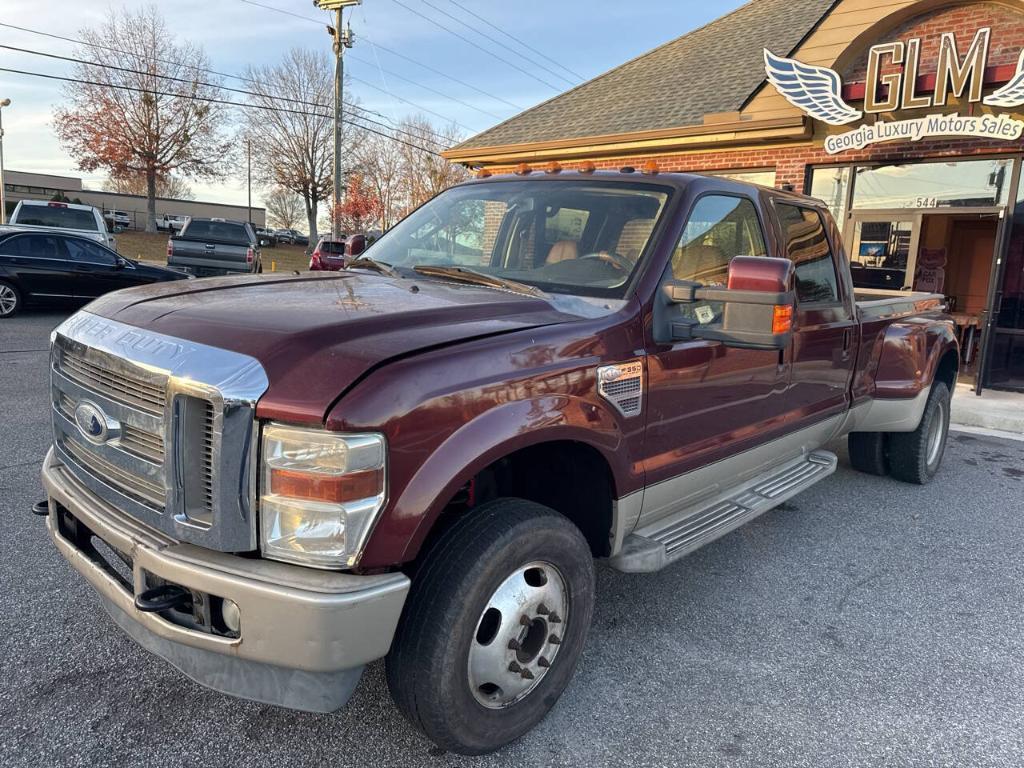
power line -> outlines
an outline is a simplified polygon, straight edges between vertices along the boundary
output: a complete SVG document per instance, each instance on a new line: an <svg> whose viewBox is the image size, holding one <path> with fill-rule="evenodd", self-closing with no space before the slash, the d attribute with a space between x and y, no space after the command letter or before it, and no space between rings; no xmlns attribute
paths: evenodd
<svg viewBox="0 0 1024 768"><path fill-rule="evenodd" d="M226 105L246 109L255 109L273 112L280 112L317 117L328 120L334 119L331 115L276 106L270 107L249 103L191 95L177 94L163 91L120 85L64 76L0 67L0 72L75 83L119 90ZM349 124L368 132L440 158L442 156L436 151L356 123Z"/></svg>
<svg viewBox="0 0 1024 768"><path fill-rule="evenodd" d="M422 111L446 121L450 122L471 133L475 131L450 117L418 104L410 100L396 96L390 92L383 89L371 82L349 75L352 80L368 87L386 94L390 97L398 99ZM244 3L300 19L323 25L322 21L290 11L261 3L254 0L242 0Z"/></svg>
<svg viewBox="0 0 1024 768"><path fill-rule="evenodd" d="M79 45L131 56L137 55L123 49L64 36L3 22L0 22L0 26ZM176 66L181 66L194 71L254 84L260 85L258 80L241 75L222 72L209 68L172 60L155 57L153 61ZM346 106L364 111L390 121L389 117L378 112L350 103L346 102ZM278 96L282 100L303 104L310 103L288 97ZM316 103L315 106L330 108L328 105Z"/></svg>
<svg viewBox="0 0 1024 768"><path fill-rule="evenodd" d="M449 2L488 26L494 29L520 45L569 73L581 81L588 79L582 75L533 47L521 39L511 34L501 27L488 20L455 0L449 0Z"/></svg>
<svg viewBox="0 0 1024 768"><path fill-rule="evenodd" d="M0 48L64 61L166 80L192 85L196 85L219 89L252 97L288 102L316 108L329 109L327 105L317 102L302 101L269 93L243 90L223 85L150 72L45 52L0 44ZM352 114L354 118L421 141L426 138L395 126L386 124L360 114ZM433 139L426 139L442 148L442 142ZM354 110L359 110L358 105L346 104Z"/></svg>
<svg viewBox="0 0 1024 768"><path fill-rule="evenodd" d="M542 78L482 46L469 38L409 6L400 0L391 0L393 2L450 34L477 49L548 87L557 91L564 90L548 82Z"/></svg>
<svg viewBox="0 0 1024 768"><path fill-rule="evenodd" d="M99 43L92 43L74 38L42 31L0 22L0 27L4 27L21 32L25 32L71 43L127 55L136 55L130 51ZM153 60L169 65L180 66L193 71L253 84L260 85L260 81L241 75L236 75L178 61L158 57ZM345 105L350 109L354 109L374 115L387 121L394 126L394 122L386 115L380 113L346 101ZM452 121L450 117L426 110L418 104L407 100L413 106L445 121ZM286 96L278 96L283 100L303 104L308 102ZM315 103L315 105L327 109L331 109L328 104ZM371 83L367 83L372 88L381 90ZM472 133L473 131L465 126L459 126Z"/></svg>
<svg viewBox="0 0 1024 768"><path fill-rule="evenodd" d="M491 99L499 101L520 112L523 107L476 86L470 84L462 80L399 52L371 39L364 34L360 34L360 38L374 45L379 49L456 83ZM325 21L253 0L241 0L241 2L274 12L314 23L318 25L323 25Z"/></svg>
<svg viewBox="0 0 1024 768"><path fill-rule="evenodd" d="M543 64L527 56L517 49L513 48L503 41L499 40L439 7L428 0L420 0L426 5L432 8L439 13L495 44L517 55L548 73L572 85L577 84L573 80Z"/></svg>
<svg viewBox="0 0 1024 768"><path fill-rule="evenodd" d="M371 66L376 66L380 72L411 84L415 86L457 103L493 118L500 120L505 118L487 110L464 101L456 97L438 90L432 87L416 81L380 66L379 62L374 62ZM346 56L369 66L372 64L366 60L356 55L349 51ZM385 90L389 96L393 95L385 86ZM372 47L376 48L373 43L370 43Z"/></svg>

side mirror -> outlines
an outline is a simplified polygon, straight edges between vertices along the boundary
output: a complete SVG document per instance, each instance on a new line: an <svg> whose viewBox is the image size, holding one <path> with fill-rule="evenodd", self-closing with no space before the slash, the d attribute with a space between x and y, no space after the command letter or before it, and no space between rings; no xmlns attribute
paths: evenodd
<svg viewBox="0 0 1024 768"><path fill-rule="evenodd" d="M739 256L730 261L727 288L713 288L689 281L670 281L664 288L667 301L672 304L694 306L693 317L675 318L671 324L672 340L703 339L719 341L728 346L755 349L784 349L791 341L794 316L795 295L792 289L794 265L789 259ZM707 302L722 303L721 313L715 312Z"/></svg>
<svg viewBox="0 0 1024 768"><path fill-rule="evenodd" d="M115 261L115 269L122 269L127 268L128 264L127 260L122 257L118 256Z"/></svg>
<svg viewBox="0 0 1024 768"><path fill-rule="evenodd" d="M348 237L345 241L345 255L352 257L358 256L365 251L367 246L365 236L361 234L356 234Z"/></svg>

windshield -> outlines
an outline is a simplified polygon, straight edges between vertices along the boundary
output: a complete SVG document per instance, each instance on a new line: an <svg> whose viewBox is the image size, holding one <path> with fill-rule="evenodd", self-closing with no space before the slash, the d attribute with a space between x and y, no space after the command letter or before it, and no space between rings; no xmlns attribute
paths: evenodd
<svg viewBox="0 0 1024 768"><path fill-rule="evenodd" d="M91 210L75 209L61 206L23 205L17 217L17 224L65 228L92 231L99 231L95 216Z"/></svg>
<svg viewBox="0 0 1024 768"><path fill-rule="evenodd" d="M622 298L668 200L670 189L648 184L599 183L591 179L534 181L524 180L472 184L448 190L407 217L372 246L372 258L401 270L417 267L460 267L530 285L548 292L607 298Z"/></svg>

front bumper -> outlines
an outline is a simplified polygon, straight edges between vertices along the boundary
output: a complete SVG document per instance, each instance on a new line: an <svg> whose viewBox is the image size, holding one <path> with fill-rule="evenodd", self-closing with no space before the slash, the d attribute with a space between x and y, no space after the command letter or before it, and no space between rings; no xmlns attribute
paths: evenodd
<svg viewBox="0 0 1024 768"><path fill-rule="evenodd" d="M366 576L328 572L217 552L179 542L128 517L87 489L49 452L41 475L49 501L48 531L59 551L95 588L115 622L145 648L163 658L197 682L227 694L300 710L330 712L344 705L357 685L364 665L387 654L409 589L409 579L401 573ZM152 576L204 594L232 600L240 607L240 637L227 637L182 626L157 613L144 613L135 608L134 599ZM125 555L131 561L131 591L106 567L60 531L57 514L69 514L109 547Z"/></svg>

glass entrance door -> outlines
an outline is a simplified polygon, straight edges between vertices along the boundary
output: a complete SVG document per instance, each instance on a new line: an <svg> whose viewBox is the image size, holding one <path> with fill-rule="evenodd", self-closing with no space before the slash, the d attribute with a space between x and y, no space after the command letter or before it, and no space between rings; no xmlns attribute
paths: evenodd
<svg viewBox="0 0 1024 768"><path fill-rule="evenodd" d="M921 228L922 217L920 213L872 211L852 213L846 229L846 248L850 258L854 286L861 289L898 291L911 289L915 272Z"/></svg>

